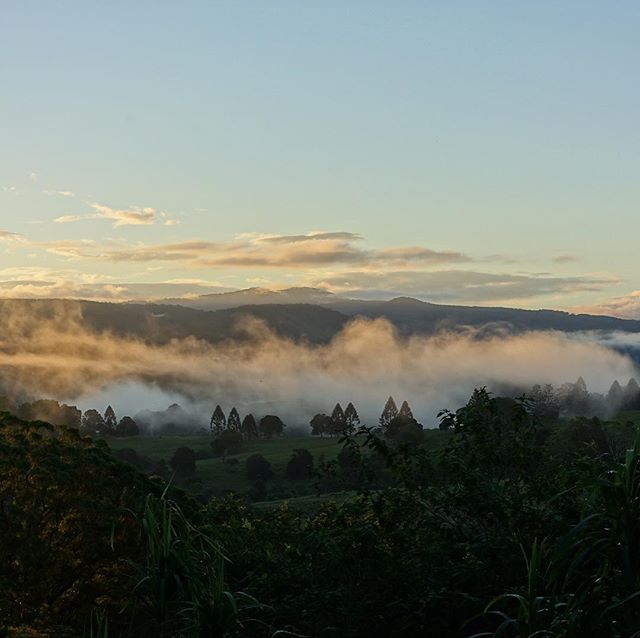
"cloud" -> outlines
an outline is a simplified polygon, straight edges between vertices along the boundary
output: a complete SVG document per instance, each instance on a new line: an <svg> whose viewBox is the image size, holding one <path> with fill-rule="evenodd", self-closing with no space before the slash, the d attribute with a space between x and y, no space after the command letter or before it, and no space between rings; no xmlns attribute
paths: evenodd
<svg viewBox="0 0 640 638"><path fill-rule="evenodd" d="M559 255L553 258L554 263L562 264L565 263L571 263L579 261L578 257L575 256L570 254L562 254L564 255Z"/></svg>
<svg viewBox="0 0 640 638"><path fill-rule="evenodd" d="M75 193L71 191L65 190L42 190L43 194L50 196L59 196L69 198L75 198Z"/></svg>
<svg viewBox="0 0 640 638"><path fill-rule="evenodd" d="M573 311L592 314L609 315L623 318L634 319L640 319L640 290L636 290L624 296L616 297L606 301L590 305L583 305L572 308Z"/></svg>
<svg viewBox="0 0 640 638"><path fill-rule="evenodd" d="M6 241L10 242L15 241L21 241L25 238L23 235L18 233L0 230L0 241Z"/></svg>
<svg viewBox="0 0 640 638"><path fill-rule="evenodd" d="M268 268L301 268L347 264L373 268L385 268L392 264L398 269L408 264L430 267L436 264L472 261L470 257L455 251L438 251L423 247L393 247L380 250L369 250L356 244L363 239L360 235L344 232L314 232L304 235L240 235L234 241L222 242L199 240L155 245L135 244L106 245L89 249L86 244L67 242L52 242L40 244L55 253L63 243L65 254L84 258L115 262L144 262L159 261L182 262L193 268L217 268L224 267L247 268L263 267ZM57 221L75 221L75 216L65 216Z"/></svg>
<svg viewBox="0 0 640 638"><path fill-rule="evenodd" d="M552 294L594 291L602 290L606 285L617 282L612 279L589 277L558 277L549 275L492 273L464 270L440 270L436 271L382 271L378 272L358 271L337 273L309 283L318 286L323 286L339 292L356 294L364 290L370 291L368 296L374 295L378 291L394 294L406 294L438 302L486 302L525 299Z"/></svg>
<svg viewBox="0 0 640 638"><path fill-rule="evenodd" d="M106 219L114 222L113 227L118 227L134 225L150 225L156 222L158 215L158 211L151 207L132 207L128 209L114 209L108 206L97 203L91 203L89 206L97 212L79 215L66 215L58 217L53 221L61 224L77 222L77 221L95 219Z"/></svg>
<svg viewBox="0 0 640 638"><path fill-rule="evenodd" d="M0 270L0 298L19 299L80 299L96 301L120 302L131 301L153 301L169 298L187 298L205 294L227 292L228 288L203 280L178 280L156 283L117 283L105 281L106 277L101 275L87 275L73 270L54 272L44 269L24 267L20 268Z"/></svg>
<svg viewBox="0 0 640 638"><path fill-rule="evenodd" d="M1 187L0 188L3 192L6 192L15 195L19 195L19 192L15 186L7 186L5 185Z"/></svg>
<svg viewBox="0 0 640 638"><path fill-rule="evenodd" d="M528 387L535 383L562 383L583 376L591 390L606 391L614 378L628 378L636 372L630 359L585 338L573 339L559 333L536 333L479 339L476 332L454 335L446 332L433 337L401 338L387 321L354 319L327 345L312 347L277 336L261 322L248 317L238 328L244 338L214 345L188 337L161 346L90 330L84 322L80 305L61 301L50 303L0 302L0 353L0 370L5 392L15 395L49 396L62 400L73 399L123 383L143 383L182 395L210 414L216 401L227 409L235 405L242 413L273 411L283 416L290 427L302 424L308 433L308 422L313 413L329 411L336 401L355 403L366 422L374 425L387 396L392 395L399 401L408 399L418 419L428 426L435 425L435 413L444 407L455 408L467 399L474 386L507 384ZM163 317L151 317L148 330L162 329Z"/></svg>

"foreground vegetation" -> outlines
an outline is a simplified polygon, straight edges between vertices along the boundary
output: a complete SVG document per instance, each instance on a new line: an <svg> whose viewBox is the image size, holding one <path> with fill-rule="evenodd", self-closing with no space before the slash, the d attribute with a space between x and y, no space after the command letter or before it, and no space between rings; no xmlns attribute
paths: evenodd
<svg viewBox="0 0 640 638"><path fill-rule="evenodd" d="M285 635L359 637L398 636L633 637L640 628L640 447L636 440L635 412L626 414L617 423L588 419L539 422L525 403L492 397L481 389L460 411L442 414L441 445L408 445L385 439L364 428L358 435L313 442L328 446L307 482L317 493L303 497L309 507L257 507L235 493L200 503L183 491L116 459L105 443L80 436L76 430L20 420L5 413L0 420L0 621L11 636L262 636ZM294 443L277 440L258 442L265 457L284 459ZM247 462L256 450L238 452Z"/></svg>

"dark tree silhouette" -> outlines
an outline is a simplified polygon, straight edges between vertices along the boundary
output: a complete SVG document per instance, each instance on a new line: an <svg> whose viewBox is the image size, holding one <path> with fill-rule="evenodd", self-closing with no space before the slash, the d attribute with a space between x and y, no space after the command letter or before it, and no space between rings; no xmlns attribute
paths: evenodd
<svg viewBox="0 0 640 638"><path fill-rule="evenodd" d="M246 439L255 439L259 437L258 427L255 419L252 414L247 414L244 418L241 425L241 430L242 436Z"/></svg>
<svg viewBox="0 0 640 638"><path fill-rule="evenodd" d="M247 476L250 481L267 481L273 478L274 475L269 461L262 454L254 454L247 458L245 465Z"/></svg>
<svg viewBox="0 0 640 638"><path fill-rule="evenodd" d="M312 454L306 449L295 449L288 463L285 472L285 477L290 480L306 480L312 475L314 461Z"/></svg>
<svg viewBox="0 0 640 638"><path fill-rule="evenodd" d="M104 416L104 421L106 429L111 432L115 433L116 427L118 422L113 408L109 405L106 409Z"/></svg>
<svg viewBox="0 0 640 638"><path fill-rule="evenodd" d="M270 438L273 436L282 434L285 425L279 417L274 415L265 415L260 421L259 429L261 435L265 438Z"/></svg>
<svg viewBox="0 0 640 638"><path fill-rule="evenodd" d="M240 432L241 428L241 423L238 411L234 406L229 414L227 422L227 427L228 429L236 432Z"/></svg>
<svg viewBox="0 0 640 638"><path fill-rule="evenodd" d="M559 400L556 392L554 388L550 383L543 386L536 384L531 391L531 411L532 415L539 419L554 420L558 418L560 410Z"/></svg>
<svg viewBox="0 0 640 638"><path fill-rule="evenodd" d="M119 422L116 427L115 431L117 436L126 437L133 436L137 436L139 433L139 429L136 423L132 418L128 416L124 416Z"/></svg>
<svg viewBox="0 0 640 638"><path fill-rule="evenodd" d="M414 419L412 411L406 399L402 404L398 414L398 416L404 419Z"/></svg>
<svg viewBox="0 0 640 638"><path fill-rule="evenodd" d="M103 435L105 432L105 424L102 416L96 409L90 409L85 412L82 418L82 428L87 434L96 435Z"/></svg>
<svg viewBox="0 0 640 638"><path fill-rule="evenodd" d="M395 402L392 396L389 396L382 413L379 419L379 424L383 431L386 431L390 423L398 414L398 410Z"/></svg>
<svg viewBox="0 0 640 638"><path fill-rule="evenodd" d="M318 436L322 437L330 432L332 423L330 417L324 413L320 413L315 415L310 422L310 426L312 430L311 434L314 436Z"/></svg>
<svg viewBox="0 0 640 638"><path fill-rule="evenodd" d="M630 409L638 409L640 406L640 387L635 379L631 378L624 389L623 402L623 409L629 410Z"/></svg>
<svg viewBox="0 0 640 638"><path fill-rule="evenodd" d="M402 404L400 409L397 415L391 419L385 431L386 437L404 441L408 443L416 443L422 441L422 434L423 426L417 422L406 399Z"/></svg>
<svg viewBox="0 0 640 638"><path fill-rule="evenodd" d="M618 380L614 380L606 396L606 400L609 407L615 410L620 409L623 399L623 392L622 388L619 383Z"/></svg>
<svg viewBox="0 0 640 638"><path fill-rule="evenodd" d="M346 422L345 415L340 403L337 403L334 408L331 415L331 435L340 435L345 432L346 426Z"/></svg>
<svg viewBox="0 0 640 638"><path fill-rule="evenodd" d="M186 447L179 447L174 453L170 461L170 465L177 475L182 476L188 476L196 472L196 456L193 449Z"/></svg>
<svg viewBox="0 0 640 638"><path fill-rule="evenodd" d="M239 451L242 445L243 438L240 432L228 429L215 436L211 444L212 450L215 456L225 456L230 453L235 453Z"/></svg>
<svg viewBox="0 0 640 638"><path fill-rule="evenodd" d="M210 422L210 427L211 433L215 435L218 434L226 429L226 419L220 405L217 405L212 415Z"/></svg>
<svg viewBox="0 0 640 638"><path fill-rule="evenodd" d="M359 427L361 423L360 418L356 409L352 402L350 402L344 412L346 428L348 432L353 432Z"/></svg>

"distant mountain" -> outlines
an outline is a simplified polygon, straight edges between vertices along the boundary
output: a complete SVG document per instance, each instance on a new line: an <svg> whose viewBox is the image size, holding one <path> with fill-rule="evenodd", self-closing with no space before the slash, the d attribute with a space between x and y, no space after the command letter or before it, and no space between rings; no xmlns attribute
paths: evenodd
<svg viewBox="0 0 640 638"><path fill-rule="evenodd" d="M13 313L20 317L26 314L41 318L43 322L53 315L61 316L66 311L71 317L81 310L84 323L91 330L140 339L148 343L159 344L167 343L172 339L192 336L213 343L229 339L245 339L249 336L241 330L242 319L253 317L263 320L279 336L317 344L327 342L349 321L349 317L329 308L310 304L249 306L215 311L203 311L177 305L153 304L114 303L68 300L26 300L0 299L0 313L6 317Z"/></svg>
<svg viewBox="0 0 640 638"><path fill-rule="evenodd" d="M166 300L183 306L204 310L231 309L246 305L261 306L276 304L311 304L331 309L350 317L357 315L372 318L382 317L393 323L402 334L431 334L445 329L456 330L465 327L482 328L486 331L505 330L516 332L535 330L556 330L566 332L590 330L640 332L640 321L626 320L612 317L578 314L552 310L527 310L497 307L460 306L435 304L408 297L400 297L386 301L353 299L320 289L303 287L275 291L259 288L252 288L238 291L203 295L195 298Z"/></svg>
<svg viewBox="0 0 640 638"><path fill-rule="evenodd" d="M434 304L407 297L400 297L389 301L362 301L336 298L325 306L350 316L358 315L373 318L383 317L392 322L402 334L429 334L448 329L457 329L464 327L484 328L485 330L502 329L514 332L537 330L555 330L565 332L588 331L596 330L609 331L640 332L640 320L626 320L613 317L571 313L553 310L530 310L496 307L459 306Z"/></svg>
<svg viewBox="0 0 640 638"><path fill-rule="evenodd" d="M238 291L207 294L187 299L183 298L176 298L164 299L159 303L168 304L176 304L191 308L208 311L235 308L241 306L251 306L281 304L303 304L326 305L338 296L330 292L322 289L307 287L294 287L277 291L255 287Z"/></svg>
<svg viewBox="0 0 640 638"><path fill-rule="evenodd" d="M72 313L80 311L87 328L140 339L148 343L162 344L176 338L194 337L213 343L231 339L243 340L252 337L242 330L242 319L254 317L262 320L281 337L317 344L329 342L354 316L388 319L403 335L423 334L428 335L444 330L458 331L471 327L478 330L481 336L537 330L553 330L565 332L588 331L640 333L640 321L546 310L535 310L437 305L410 298L399 298L384 302L351 300L327 293L319 296L325 301L322 305L305 303L254 304L211 311L164 303L113 303L67 300L26 300L0 299L0 314L41 317L43 321L54 314L60 315L65 309ZM229 298L226 293L212 296L217 300L222 296L227 300L254 299L264 293L264 299L304 298L318 294L314 289L297 289L275 293L271 291L257 292L253 289ZM628 346L611 342L611 346L619 350Z"/></svg>

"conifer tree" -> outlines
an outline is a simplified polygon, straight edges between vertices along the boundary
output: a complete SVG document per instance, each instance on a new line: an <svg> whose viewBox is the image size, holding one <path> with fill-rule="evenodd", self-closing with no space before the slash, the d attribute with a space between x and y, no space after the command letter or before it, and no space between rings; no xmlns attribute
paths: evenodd
<svg viewBox="0 0 640 638"><path fill-rule="evenodd" d="M242 436L246 439L254 439L258 438L258 427L255 419L252 414L247 414L244 418L241 425L241 430Z"/></svg>
<svg viewBox="0 0 640 638"><path fill-rule="evenodd" d="M413 420L414 419L411 408L405 399L402 404L398 414L401 418L409 420Z"/></svg>
<svg viewBox="0 0 640 638"><path fill-rule="evenodd" d="M346 428L346 423L345 414L339 402L335 406L331 415L331 434L334 434L338 435L344 432Z"/></svg>
<svg viewBox="0 0 640 638"><path fill-rule="evenodd" d="M640 387L635 379L631 378L624 389L623 404L624 409L638 409L640 406Z"/></svg>
<svg viewBox="0 0 640 638"><path fill-rule="evenodd" d="M104 424L107 430L111 431L115 431L118 422L113 408L109 405L106 410L104 416Z"/></svg>
<svg viewBox="0 0 640 638"><path fill-rule="evenodd" d="M623 396L623 392L622 388L619 383L618 380L614 380L606 396L607 403L610 407L615 409L619 408L622 402Z"/></svg>
<svg viewBox="0 0 640 638"><path fill-rule="evenodd" d="M217 405L212 415L210 423L210 429L212 434L215 435L219 434L226 429L226 419L220 405Z"/></svg>
<svg viewBox="0 0 640 638"><path fill-rule="evenodd" d="M233 431L240 432L241 427L241 423L238 411L234 406L229 414L227 422L227 430Z"/></svg>
<svg viewBox="0 0 640 638"><path fill-rule="evenodd" d="M356 409L352 402L349 402L346 409L344 414L345 418L346 427L347 431L352 432L356 430L361 424L360 418Z"/></svg>
<svg viewBox="0 0 640 638"><path fill-rule="evenodd" d="M398 410L395 402L392 396L389 396L382 413L379 419L379 425L385 432L388 427L390 422L398 415Z"/></svg>

